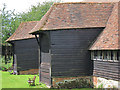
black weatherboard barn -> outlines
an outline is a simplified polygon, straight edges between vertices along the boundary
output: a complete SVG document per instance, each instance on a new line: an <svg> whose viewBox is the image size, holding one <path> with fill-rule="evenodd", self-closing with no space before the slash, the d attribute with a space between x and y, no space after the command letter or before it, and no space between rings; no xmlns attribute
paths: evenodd
<svg viewBox="0 0 120 90"><path fill-rule="evenodd" d="M30 33L35 35L39 45L40 55L39 54L40 70L40 81L46 83L47 85L54 86L58 85L58 82L65 82L65 80L69 80L74 79L78 77L88 77L93 75L93 63L90 57L90 53L89 49L96 39L104 29L108 20L109 16L111 15L112 9L114 5L113 3L84 3L80 2L82 3L62 3L54 4L44 16L37 24L32 30ZM37 35L39 35L39 37L36 36Z"/></svg>
<svg viewBox="0 0 120 90"><path fill-rule="evenodd" d="M41 75L40 77L41 81L47 84L47 85L51 85L52 84L51 79L55 77L63 77L63 76L67 77L71 77L86 76L92 75L92 65L90 59L90 53L87 49L89 48L89 46L94 39L102 30L102 28L96 28L92 29L75 29L69 30L71 29L65 30L61 30L44 32L40 33L40 43L39 41L40 47L40 59L41 63L40 74Z"/></svg>
<svg viewBox="0 0 120 90"><path fill-rule="evenodd" d="M25 22L20 24L18 28L15 32L11 37L7 39L7 42L11 43L13 47L14 51L13 49L14 53L14 58L12 59L14 59L13 63L14 67L14 72L21 74L37 74L38 72L38 48L37 41L36 41L34 36L29 34L28 32L33 29L33 28L37 23L37 21L33 21L29 22Z"/></svg>

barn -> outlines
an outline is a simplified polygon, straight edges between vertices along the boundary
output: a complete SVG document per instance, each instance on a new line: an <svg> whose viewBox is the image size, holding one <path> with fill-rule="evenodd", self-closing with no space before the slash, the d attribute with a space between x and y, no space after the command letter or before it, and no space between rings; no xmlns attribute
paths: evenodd
<svg viewBox="0 0 120 90"><path fill-rule="evenodd" d="M14 73L23 74L38 74L39 67L38 66L38 47L37 42L35 38L35 36L29 34L28 32L33 29L33 28L37 23L37 21L32 21L28 22L24 22L19 25L18 29L14 32L12 36L5 41L10 42L8 43L12 44L14 51L13 49L14 56L13 54L13 59Z"/></svg>
<svg viewBox="0 0 120 90"><path fill-rule="evenodd" d="M77 2L73 3L55 3L48 11L32 30L28 33L35 35L37 41L39 45L39 49L40 53L39 54L40 70L39 74L40 78L40 82L46 83L47 85L55 87L59 87L63 82L67 88L67 83L74 81L73 82L73 86L70 83L71 87L75 86L74 80L76 80L79 78L83 80L83 81L87 80L89 80L85 82L89 82L92 81L95 86L95 81L98 85L98 81L96 81L97 76L98 77L104 78L107 80L111 79L116 81L117 83L118 79L118 58L120 55L118 55L120 47L118 46L120 42L119 39L118 41L119 37L118 31L119 33L118 24L119 26L118 19L118 10L119 3L117 2L106 2L102 3L90 2ZM101 50L103 54L108 54L109 50L111 52L112 50L116 53L114 58L117 62L111 62L111 60L97 60L92 57L96 57L96 50L100 57L101 53ZM107 50L108 52L105 51ZM104 58L106 57L105 55Z"/></svg>
<svg viewBox="0 0 120 90"><path fill-rule="evenodd" d="M93 68L94 66L93 72L94 80L96 80L96 82L104 83L104 87L107 88L109 86L111 89L113 84L114 87L118 87L120 83L116 82L120 80L120 75L119 77L120 71L120 67L119 63L120 59L120 21L119 23L120 19L120 1L119 3L115 3L110 16L109 17L108 22L107 20L106 26L104 30L100 35L101 36L98 36L96 40L89 50L91 50L91 58L93 61L93 65L94 63ZM97 85L97 83L94 84ZM98 84L99 86L99 83Z"/></svg>

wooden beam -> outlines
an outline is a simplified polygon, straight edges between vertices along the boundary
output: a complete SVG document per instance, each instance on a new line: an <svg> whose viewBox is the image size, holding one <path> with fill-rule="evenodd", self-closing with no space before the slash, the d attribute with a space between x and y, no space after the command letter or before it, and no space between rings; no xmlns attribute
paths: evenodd
<svg viewBox="0 0 120 90"><path fill-rule="evenodd" d="M35 37L37 41L39 47L38 49L39 53L38 51L39 54L38 55L39 67L39 82L41 82L41 36L39 32L38 36L38 38L36 33L35 36Z"/></svg>
<svg viewBox="0 0 120 90"><path fill-rule="evenodd" d="M39 82L41 82L41 35L39 34L38 44L39 46Z"/></svg>
<svg viewBox="0 0 120 90"><path fill-rule="evenodd" d="M36 34L35 33L35 37L37 41L38 44L38 46L40 42Z"/></svg>
<svg viewBox="0 0 120 90"><path fill-rule="evenodd" d="M14 58L14 53L15 51L14 50L15 46L14 48L14 43L11 43L12 47L12 51L13 61L13 68L14 66L14 61L15 63Z"/></svg>

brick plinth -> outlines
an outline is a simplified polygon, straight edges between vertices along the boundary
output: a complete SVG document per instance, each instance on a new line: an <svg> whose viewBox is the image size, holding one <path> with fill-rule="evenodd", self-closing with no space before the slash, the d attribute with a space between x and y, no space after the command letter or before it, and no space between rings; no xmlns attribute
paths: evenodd
<svg viewBox="0 0 120 90"><path fill-rule="evenodd" d="M38 74L39 69L28 69L30 70L23 71L19 71L19 74L25 75L26 73L26 75L29 74L33 75L34 74Z"/></svg>
<svg viewBox="0 0 120 90"><path fill-rule="evenodd" d="M95 87L97 84L97 77L93 76L93 83Z"/></svg>
<svg viewBox="0 0 120 90"><path fill-rule="evenodd" d="M72 88L72 84L74 88L75 86L73 82L79 81L78 80L81 81L82 80L82 82L78 82L78 84L83 83L84 81L86 82L87 81L90 85L93 85L93 80L92 79L94 78L92 76L82 76L82 77L60 77L60 78L59 77L54 77L52 78L52 85L54 88L58 88L59 87L59 83L62 83L62 86L64 84L66 85L66 82L71 84L71 88ZM72 83L73 83L73 84ZM89 86L88 86L89 87ZM91 87L91 86L90 87Z"/></svg>

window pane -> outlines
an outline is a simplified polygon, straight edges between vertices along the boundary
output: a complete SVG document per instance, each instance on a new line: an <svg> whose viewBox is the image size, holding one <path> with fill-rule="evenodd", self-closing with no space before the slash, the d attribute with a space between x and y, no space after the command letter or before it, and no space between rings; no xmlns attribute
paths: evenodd
<svg viewBox="0 0 120 90"><path fill-rule="evenodd" d="M102 59L102 51L100 51L100 59Z"/></svg>
<svg viewBox="0 0 120 90"><path fill-rule="evenodd" d="M94 59L97 59L97 51L94 51Z"/></svg>
<svg viewBox="0 0 120 90"><path fill-rule="evenodd" d="M100 51L98 51L97 54L97 59L100 59Z"/></svg>
<svg viewBox="0 0 120 90"><path fill-rule="evenodd" d="M110 60L111 60L111 51L107 51L107 59Z"/></svg>
<svg viewBox="0 0 120 90"><path fill-rule="evenodd" d="M117 51L113 51L113 60L117 60Z"/></svg>
<svg viewBox="0 0 120 90"><path fill-rule="evenodd" d="M120 60L120 51L117 51L117 60Z"/></svg>
<svg viewBox="0 0 120 90"><path fill-rule="evenodd" d="M91 51L91 60L95 59L94 58L94 51Z"/></svg>
<svg viewBox="0 0 120 90"><path fill-rule="evenodd" d="M111 51L111 60L113 60L113 51Z"/></svg>
<svg viewBox="0 0 120 90"><path fill-rule="evenodd" d="M118 55L119 59L117 60L120 60L120 51L118 51Z"/></svg>
<svg viewBox="0 0 120 90"><path fill-rule="evenodd" d="M107 51L103 51L103 59L106 60L107 60Z"/></svg>

